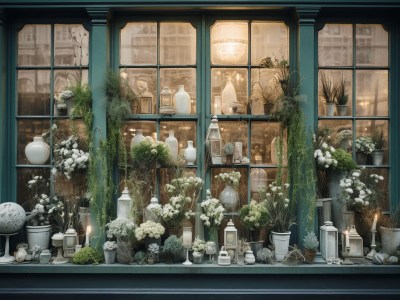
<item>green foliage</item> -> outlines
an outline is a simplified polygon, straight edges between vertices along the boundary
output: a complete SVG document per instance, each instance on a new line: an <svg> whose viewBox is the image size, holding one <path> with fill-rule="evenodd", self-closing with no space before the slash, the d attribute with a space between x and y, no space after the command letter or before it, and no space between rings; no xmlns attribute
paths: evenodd
<svg viewBox="0 0 400 300"><path fill-rule="evenodd" d="M315 234L313 231L309 231L306 236L305 236L303 240L303 244L304 248L311 250L317 250L319 243Z"/></svg>
<svg viewBox="0 0 400 300"><path fill-rule="evenodd" d="M143 251L138 251L134 256L133 261L141 265L145 263L147 258L146 253Z"/></svg>
<svg viewBox="0 0 400 300"><path fill-rule="evenodd" d="M89 247L83 247L79 252L75 253L72 259L73 263L82 265L87 264L98 264L102 262L103 262L103 257L101 253L93 248Z"/></svg>
<svg viewBox="0 0 400 300"><path fill-rule="evenodd" d="M250 204L244 205L239 211L239 217L244 226L251 230L259 229L267 225L268 221L268 213L264 202L257 203L255 200L251 200Z"/></svg>
<svg viewBox="0 0 400 300"><path fill-rule="evenodd" d="M182 255L184 251L184 248L182 242L182 238L179 238L175 235L171 235L165 240L162 252L164 256L172 256L174 260L174 261L178 261L182 260Z"/></svg>
<svg viewBox="0 0 400 300"><path fill-rule="evenodd" d="M72 120L78 117L82 117L86 130L86 135L90 141L91 140L93 123L92 100L92 94L90 88L86 84L78 83L70 88L74 95L72 114Z"/></svg>
<svg viewBox="0 0 400 300"><path fill-rule="evenodd" d="M169 163L169 152L168 148L164 143L159 141L153 142L147 139L134 146L131 151L132 159L133 164L138 167L143 166L147 168L155 168L158 164L161 166L167 166Z"/></svg>
<svg viewBox="0 0 400 300"><path fill-rule="evenodd" d="M337 160L337 165L334 169L343 172L349 172L354 169L357 168L357 165L354 161L351 154L342 149L336 149L336 151L332 153L333 158Z"/></svg>
<svg viewBox="0 0 400 300"><path fill-rule="evenodd" d="M335 102L335 97L336 89L335 85L330 78L329 79L325 72L322 71L320 74L321 74L321 96L323 100L324 98L325 103L330 104L334 104Z"/></svg>

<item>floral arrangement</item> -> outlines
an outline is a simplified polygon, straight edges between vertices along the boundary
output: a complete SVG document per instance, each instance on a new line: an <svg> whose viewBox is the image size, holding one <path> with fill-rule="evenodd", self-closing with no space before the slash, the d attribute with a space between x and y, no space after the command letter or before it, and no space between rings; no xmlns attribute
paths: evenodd
<svg viewBox="0 0 400 300"><path fill-rule="evenodd" d="M242 222L244 226L251 230L259 229L264 226L268 223L268 214L266 206L264 202L258 202L252 199L249 204L243 206L239 211L239 217Z"/></svg>
<svg viewBox="0 0 400 300"><path fill-rule="evenodd" d="M176 226L185 218L190 219L194 214L193 210L193 206L197 199L203 186L203 180L198 177L181 177L172 180L171 183L165 185L165 190L169 198L169 203L163 206L161 215L163 219L167 225L172 227Z"/></svg>
<svg viewBox="0 0 400 300"><path fill-rule="evenodd" d="M359 152L367 154L371 154L375 149L375 145L372 139L373 138L362 136L361 136L356 139L355 144L356 152Z"/></svg>
<svg viewBox="0 0 400 300"><path fill-rule="evenodd" d="M140 226L139 227L135 229L135 236L138 241L142 240L146 237L158 239L165 233L165 228L159 223L152 221L149 220L144 223L140 224Z"/></svg>
<svg viewBox="0 0 400 300"><path fill-rule="evenodd" d="M231 185L236 188L240 185L239 184L241 176L240 172L234 171L227 173L221 173L215 176L216 179L221 182Z"/></svg>
<svg viewBox="0 0 400 300"><path fill-rule="evenodd" d="M156 243L151 243L148 248L148 254L149 258L154 259L154 260L157 259L158 255L160 251L160 246Z"/></svg>
<svg viewBox="0 0 400 300"><path fill-rule="evenodd" d="M196 237L193 243L191 248L193 252L195 252L203 254L206 250L206 242L198 237Z"/></svg>
<svg viewBox="0 0 400 300"><path fill-rule="evenodd" d="M326 169L332 168L333 169L337 166L338 162L333 156L333 153L336 151L334 147L329 145L325 142L323 142L314 152L314 157L316 160L317 165L319 168Z"/></svg>
<svg viewBox="0 0 400 300"><path fill-rule="evenodd" d="M117 249L117 245L115 241L106 241L103 245L103 250L106 251L113 251Z"/></svg>
<svg viewBox="0 0 400 300"><path fill-rule="evenodd" d="M383 176L376 174L371 174L366 178L362 178L362 174L361 170L356 170L349 174L340 181L340 185L343 189L342 194L342 198L346 203L349 209L359 212L363 211L363 209L369 206L371 201L375 198L377 191L376 186L379 182L384 180Z"/></svg>
<svg viewBox="0 0 400 300"><path fill-rule="evenodd" d="M289 184L287 183L283 184L282 186L277 184L278 183L274 182L268 185L267 189L260 189L260 200L265 202L266 207L268 216L267 215L268 223L272 226L272 230L276 232L287 232L294 223L295 225L295 217L290 209L289 205L290 201L288 197Z"/></svg>
<svg viewBox="0 0 400 300"><path fill-rule="evenodd" d="M52 171L54 175L58 171L62 173L69 181L73 175L72 174L78 170L86 169L88 165L89 161L89 153L79 149L79 138L73 135L72 135L59 143L55 144L54 151L54 156L56 167Z"/></svg>
<svg viewBox="0 0 400 300"><path fill-rule="evenodd" d="M108 230L106 232L108 238L111 238L116 237L114 238L129 237L127 238L133 237L133 236L135 232L135 225L131 220L124 218L118 218L106 224L105 226Z"/></svg>
<svg viewBox="0 0 400 300"><path fill-rule="evenodd" d="M63 214L64 207L62 202L56 194L48 196L45 191L49 189L49 181L43 178L43 176L34 176L28 183L28 188L33 190L33 202L36 203L32 209L30 214L27 218L28 224L33 226L37 226L50 225L56 213Z"/></svg>
<svg viewBox="0 0 400 300"><path fill-rule="evenodd" d="M158 166L158 165L163 166L167 166L169 163L169 150L165 143L161 141L155 141L150 137L146 137L146 140L144 140L138 144L133 146L131 149L132 162L137 166L143 166L147 168L150 167L154 168Z"/></svg>
<svg viewBox="0 0 400 300"><path fill-rule="evenodd" d="M224 217L224 213L225 209L224 208L218 199L214 198L211 197L211 193L210 190L207 190L207 196L206 200L203 200L201 204L202 210L202 214L200 215L200 219L203 220L205 226L210 227L214 226L217 227L220 225Z"/></svg>

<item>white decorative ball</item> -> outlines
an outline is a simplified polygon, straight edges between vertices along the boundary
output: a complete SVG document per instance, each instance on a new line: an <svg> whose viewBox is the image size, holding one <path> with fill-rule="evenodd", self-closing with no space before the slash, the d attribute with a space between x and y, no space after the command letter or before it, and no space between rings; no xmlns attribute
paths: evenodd
<svg viewBox="0 0 400 300"><path fill-rule="evenodd" d="M0 204L0 233L5 234L9 234L18 232L23 226L25 222L26 216L25 210L18 204L13 202L7 202Z"/></svg>

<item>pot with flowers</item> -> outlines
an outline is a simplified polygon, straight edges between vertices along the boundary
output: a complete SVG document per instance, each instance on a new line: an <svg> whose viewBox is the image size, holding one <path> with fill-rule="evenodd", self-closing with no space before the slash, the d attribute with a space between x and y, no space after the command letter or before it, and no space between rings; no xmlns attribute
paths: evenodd
<svg viewBox="0 0 400 300"><path fill-rule="evenodd" d="M304 252L305 262L309 264L312 264L315 258L316 252L319 246L319 242L314 232L313 231L309 231L303 240Z"/></svg>
<svg viewBox="0 0 400 300"><path fill-rule="evenodd" d="M251 240L250 245L254 253L258 253L256 252L263 247L264 240L260 236L260 230L265 227L268 223L268 213L264 202L258 202L254 200L250 200L252 201L248 204L243 206L239 211L239 217L241 221L246 228L250 230L250 238Z"/></svg>
<svg viewBox="0 0 400 300"><path fill-rule="evenodd" d="M370 156L375 149L375 146L373 141L371 137L364 136L360 136L356 139L355 143L356 157L356 161L358 165L367 165L367 160L369 154Z"/></svg>
<svg viewBox="0 0 400 300"><path fill-rule="evenodd" d="M237 189L239 185L241 176L240 172L232 171L228 173L221 173L215 176L218 182L221 182L225 184L225 188L220 192L219 199L221 203L227 211L233 212L237 206L239 199L238 193Z"/></svg>
<svg viewBox="0 0 400 300"><path fill-rule="evenodd" d="M193 207L197 200L203 186L203 181L200 177L180 177L173 179L170 183L165 185L165 190L169 199L167 204L163 206L161 214L163 220L168 228L169 234L177 235L179 232L180 224L185 218L189 220L193 215L194 217Z"/></svg>
<svg viewBox="0 0 400 300"><path fill-rule="evenodd" d="M64 208L62 202L56 194L48 195L49 189L49 180L43 178L43 176L37 175L32 178L28 183L28 188L31 190L32 196L30 203L31 207L31 211L26 218L27 224L26 228L27 232L27 237L29 248L29 250L33 250L35 246L39 246L42 249L48 249L49 247L50 236L52 231L55 214L62 213Z"/></svg>
<svg viewBox="0 0 400 300"><path fill-rule="evenodd" d="M210 190L206 190L207 195L206 200L201 201L202 214L200 215L200 219L203 220L205 226L209 228L208 232L209 234L209 240L215 243L215 244L219 249L218 236L218 228L222 221L224 217L224 213L225 209L217 198L212 198Z"/></svg>
<svg viewBox="0 0 400 300"><path fill-rule="evenodd" d="M135 225L131 220L123 218L118 218L106 224L105 226L107 230L106 233L108 239L117 238L117 262L124 264L129 264L133 262L133 244L135 233Z"/></svg>
<svg viewBox="0 0 400 300"><path fill-rule="evenodd" d="M150 244L155 243L159 245L161 244L161 237L165 232L165 228L159 223L154 222L154 221L149 220L139 225L139 227L135 229L135 236L138 241L144 241L146 250L148 249Z"/></svg>
<svg viewBox="0 0 400 300"><path fill-rule="evenodd" d="M287 183L281 185L274 182L268 185L267 189L260 189L260 200L264 202L266 207L268 224L272 227L272 232L270 238L273 245L275 258L278 262L283 261L289 249L289 241L291 233L290 227L295 224L295 217L289 206L290 201L288 197L289 184Z"/></svg>
<svg viewBox="0 0 400 300"><path fill-rule="evenodd" d="M191 250L192 250L193 262L195 264L202 264L203 262L203 257L206 250L206 242L198 237L196 237L192 245Z"/></svg>
<svg viewBox="0 0 400 300"><path fill-rule="evenodd" d="M116 254L117 245L115 241L107 241L103 244L103 248L105 261L106 264L115 264Z"/></svg>

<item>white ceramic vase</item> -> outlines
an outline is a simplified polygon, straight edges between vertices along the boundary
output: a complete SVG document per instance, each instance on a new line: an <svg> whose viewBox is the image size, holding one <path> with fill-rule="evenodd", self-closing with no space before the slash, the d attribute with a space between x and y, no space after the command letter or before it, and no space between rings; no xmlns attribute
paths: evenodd
<svg viewBox="0 0 400 300"><path fill-rule="evenodd" d="M173 163L177 161L178 153L178 140L175 138L173 129L169 131L169 136L166 138L165 143L169 150L169 154L171 162L173 162Z"/></svg>
<svg viewBox="0 0 400 300"><path fill-rule="evenodd" d="M142 131L141 129L137 129L136 132L135 136L132 138L131 143L131 148L137 145L141 142L147 139L143 136Z"/></svg>
<svg viewBox="0 0 400 300"><path fill-rule="evenodd" d="M33 142L28 143L26 147L25 148L25 153L26 157L30 164L39 165L45 164L50 155L50 150L49 145L45 142L41 136L36 136L33 138Z"/></svg>
<svg viewBox="0 0 400 300"><path fill-rule="evenodd" d="M179 85L178 88L178 92L174 95L175 103L175 114L189 114L191 113L191 109L190 96L184 89L184 85Z"/></svg>
<svg viewBox="0 0 400 300"><path fill-rule="evenodd" d="M219 196L219 199L221 203L226 210L230 212L233 212L237 206L238 202L239 199L237 190L231 185L230 184L226 184L225 188L222 190Z"/></svg>
<svg viewBox="0 0 400 300"><path fill-rule="evenodd" d="M186 161L187 165L192 166L190 165L194 165L195 162L197 157L196 149L193 145L193 141L188 141L188 146L184 151L184 157Z"/></svg>

